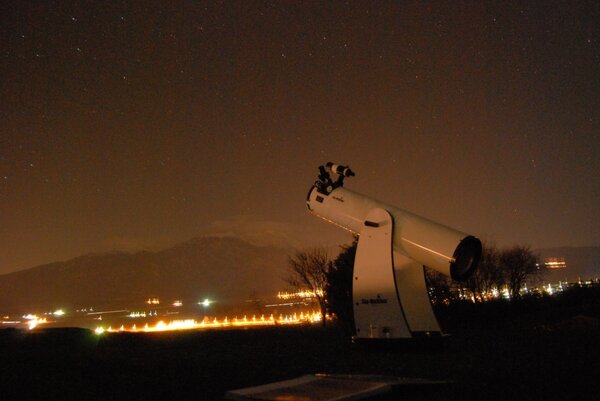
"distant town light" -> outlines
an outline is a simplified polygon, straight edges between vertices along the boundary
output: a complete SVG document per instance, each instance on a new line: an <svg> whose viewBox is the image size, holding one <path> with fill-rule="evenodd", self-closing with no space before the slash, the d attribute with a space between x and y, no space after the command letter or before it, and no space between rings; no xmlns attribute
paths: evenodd
<svg viewBox="0 0 600 401"><path fill-rule="evenodd" d="M59 309L53 312L54 317L55 316L62 316L66 313L61 309Z"/></svg>
<svg viewBox="0 0 600 401"><path fill-rule="evenodd" d="M131 318L145 318L146 316L146 312L142 312L132 311L127 316Z"/></svg>
<svg viewBox="0 0 600 401"><path fill-rule="evenodd" d="M565 268L567 267L565 259L563 258L553 257L555 258L546 258L544 262L544 266L549 269L558 269Z"/></svg>
<svg viewBox="0 0 600 401"><path fill-rule="evenodd" d="M291 292L281 291L277 293L277 298L283 300L296 299L300 299L317 298L317 296L323 296L324 293L322 289L318 289L315 291L305 290L301 290L296 292L290 293Z"/></svg>
<svg viewBox="0 0 600 401"><path fill-rule="evenodd" d="M206 308L207 307L209 307L212 302L207 298L205 299L204 300L204 301L199 302L199 304Z"/></svg>

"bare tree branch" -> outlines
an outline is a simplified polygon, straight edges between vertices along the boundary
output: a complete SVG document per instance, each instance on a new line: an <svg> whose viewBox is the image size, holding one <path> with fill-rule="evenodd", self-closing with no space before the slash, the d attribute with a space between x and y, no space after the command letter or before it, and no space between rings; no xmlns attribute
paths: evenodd
<svg viewBox="0 0 600 401"><path fill-rule="evenodd" d="M323 325L325 325L326 305L326 292L328 277L328 273L331 263L326 251L322 248L313 248L308 250L298 251L292 256L288 258L288 276L285 280L291 286L299 290L307 289L313 292L320 306L323 319Z"/></svg>

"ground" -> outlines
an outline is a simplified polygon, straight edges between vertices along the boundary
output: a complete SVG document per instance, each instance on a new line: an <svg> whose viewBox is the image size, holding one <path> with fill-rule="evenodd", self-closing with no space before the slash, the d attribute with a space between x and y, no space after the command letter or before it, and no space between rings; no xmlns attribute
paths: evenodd
<svg viewBox="0 0 600 401"><path fill-rule="evenodd" d="M600 299L596 290L573 299L528 301L482 305L459 305L439 310L440 322L452 335L440 346L403 346L392 349L366 349L352 345L344 331L338 328L304 327L279 327L259 329L173 333L95 335L92 331L77 329L56 329L37 332L0 330L0 391L3 399L64 400L220 400L227 390L262 384L312 373L341 373L372 374L449 379L456 384L436 389L404 389L377 400L521 400L598 399L600 316Z"/></svg>

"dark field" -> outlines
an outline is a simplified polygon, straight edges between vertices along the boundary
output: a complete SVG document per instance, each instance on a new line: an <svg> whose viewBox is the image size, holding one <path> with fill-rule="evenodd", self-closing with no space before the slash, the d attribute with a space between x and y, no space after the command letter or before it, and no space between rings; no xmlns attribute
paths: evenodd
<svg viewBox="0 0 600 401"><path fill-rule="evenodd" d="M298 327L177 333L95 335L90 331L78 329L56 329L32 333L9 330L0 331L0 399L63 400L221 400L227 390L287 379L310 373L338 373L377 374L454 380L455 384L442 388L399 390L377 400L563 400L600 399L600 348L600 300L598 288L566 294L557 299L534 299L517 302L480 305L460 304L438 311L441 323L452 336L441 346L405 346L391 350L368 350L353 346L341 330L336 328Z"/></svg>

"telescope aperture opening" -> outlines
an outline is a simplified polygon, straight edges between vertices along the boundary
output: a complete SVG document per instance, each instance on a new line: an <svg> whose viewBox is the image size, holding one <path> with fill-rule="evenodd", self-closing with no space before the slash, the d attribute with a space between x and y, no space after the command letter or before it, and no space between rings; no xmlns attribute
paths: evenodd
<svg viewBox="0 0 600 401"><path fill-rule="evenodd" d="M453 256L454 262L452 262L450 270L452 279L462 281L468 279L474 271L479 263L482 252L482 245L480 240L473 236L467 236L460 242L455 251Z"/></svg>

